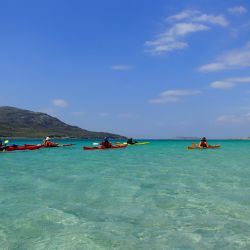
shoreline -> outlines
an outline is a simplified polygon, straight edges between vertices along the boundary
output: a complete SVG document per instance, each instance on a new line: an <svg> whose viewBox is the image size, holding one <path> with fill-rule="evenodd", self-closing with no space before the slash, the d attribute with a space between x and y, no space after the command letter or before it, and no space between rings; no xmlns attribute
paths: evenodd
<svg viewBox="0 0 250 250"><path fill-rule="evenodd" d="M195 139L189 138L177 138L179 139L173 138L160 139L148 138L134 138L134 139L142 141L165 141L200 141L200 139L198 138L193 138ZM217 140L224 141L250 141L250 138L213 138L209 139L208 137L208 141L213 141ZM18 140L40 140L44 138L42 137L35 137L37 138L29 137L0 137L1 139ZM103 138L71 138L67 137L63 138L55 137L56 138L51 137L52 140L99 140ZM128 140L125 138L110 138L110 140Z"/></svg>

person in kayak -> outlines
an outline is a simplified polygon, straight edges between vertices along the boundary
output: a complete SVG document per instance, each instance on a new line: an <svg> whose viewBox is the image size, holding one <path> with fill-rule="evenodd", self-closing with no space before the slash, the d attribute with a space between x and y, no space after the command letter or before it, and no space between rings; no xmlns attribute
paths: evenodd
<svg viewBox="0 0 250 250"><path fill-rule="evenodd" d="M43 146L46 147L55 147L59 145L56 143L54 143L50 141L50 137L46 137L43 142Z"/></svg>
<svg viewBox="0 0 250 250"><path fill-rule="evenodd" d="M206 137L203 137L200 141L200 142L198 146L198 147L203 148L208 148L209 146L209 144L207 142Z"/></svg>
<svg viewBox="0 0 250 250"><path fill-rule="evenodd" d="M99 144L105 147L106 148L111 148L112 146L113 145L109 142L108 137L103 138L105 139Z"/></svg>
<svg viewBox="0 0 250 250"><path fill-rule="evenodd" d="M8 146L8 142L10 141L6 140L3 142L0 138L0 149L3 149L7 147Z"/></svg>
<svg viewBox="0 0 250 250"><path fill-rule="evenodd" d="M127 140L127 144L136 144L138 142L132 139L134 138L130 138Z"/></svg>

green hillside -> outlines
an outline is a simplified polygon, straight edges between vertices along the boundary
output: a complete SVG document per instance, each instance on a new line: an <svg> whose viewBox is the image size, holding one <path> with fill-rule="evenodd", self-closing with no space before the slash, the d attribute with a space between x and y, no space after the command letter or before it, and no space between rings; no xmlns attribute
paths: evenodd
<svg viewBox="0 0 250 250"><path fill-rule="evenodd" d="M103 132L94 132L82 129L76 126L72 126L65 123L56 118L44 113L30 111L17 108L13 107L0 107L0 137L15 137L36 138L40 138L45 136L56 137L63 137L80 138L87 139L102 138L106 136L116 139L125 137L119 135Z"/></svg>

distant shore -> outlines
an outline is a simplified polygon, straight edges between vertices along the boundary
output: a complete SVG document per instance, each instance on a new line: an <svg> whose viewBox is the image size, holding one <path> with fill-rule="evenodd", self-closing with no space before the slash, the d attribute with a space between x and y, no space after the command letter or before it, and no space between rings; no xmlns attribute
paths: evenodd
<svg viewBox="0 0 250 250"><path fill-rule="evenodd" d="M147 138L134 138L137 140L144 140L157 141L198 141L201 139L199 138L167 138L163 139ZM103 138L96 137L98 138L80 138L74 137L51 137L52 140L99 140L103 139ZM0 139L20 140L40 140L44 138L42 137L10 137L2 136ZM209 141L217 140L221 140L228 141L226 140L245 141L250 141L250 138L208 138ZM125 140L127 139L123 137L121 138L110 138L110 140Z"/></svg>

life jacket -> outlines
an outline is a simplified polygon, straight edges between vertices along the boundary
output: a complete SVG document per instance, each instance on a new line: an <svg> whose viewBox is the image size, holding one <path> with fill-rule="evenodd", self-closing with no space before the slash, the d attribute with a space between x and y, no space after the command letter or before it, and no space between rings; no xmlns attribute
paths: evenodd
<svg viewBox="0 0 250 250"><path fill-rule="evenodd" d="M200 146L203 147L208 147L208 145L206 141L201 141Z"/></svg>
<svg viewBox="0 0 250 250"><path fill-rule="evenodd" d="M109 148L113 145L107 141L102 141L104 142L99 143L106 148Z"/></svg>
<svg viewBox="0 0 250 250"><path fill-rule="evenodd" d="M49 141L45 141L44 144L45 147L49 147L57 145L54 143Z"/></svg>
<svg viewBox="0 0 250 250"><path fill-rule="evenodd" d="M133 142L132 138L131 138L127 140L127 144L133 144Z"/></svg>

